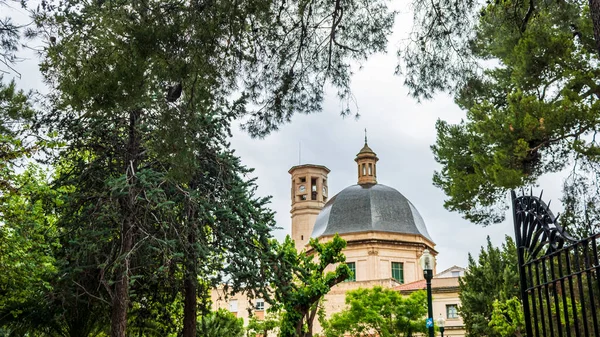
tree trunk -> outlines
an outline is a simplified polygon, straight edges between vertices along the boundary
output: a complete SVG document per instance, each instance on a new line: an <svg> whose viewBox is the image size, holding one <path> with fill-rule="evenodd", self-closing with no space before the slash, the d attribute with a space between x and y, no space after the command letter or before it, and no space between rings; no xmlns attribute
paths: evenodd
<svg viewBox="0 0 600 337"><path fill-rule="evenodd" d="M129 273L129 258L127 255L131 250L133 246L133 227L128 218L123 222L122 229L122 237L121 250L125 255L118 272L118 278L115 284L115 289L113 293L111 319L111 337L126 337L127 317L127 311L129 299L128 293Z"/></svg>
<svg viewBox="0 0 600 337"><path fill-rule="evenodd" d="M600 0L589 0L590 14L592 20L593 26L594 37L597 51L600 57Z"/></svg>
<svg viewBox="0 0 600 337"><path fill-rule="evenodd" d="M189 245L187 251L186 266L184 284L184 316L183 337L196 337L197 307L197 257L195 252L196 230L196 226L192 224L188 238L188 243ZM195 220L191 223L195 224Z"/></svg>
<svg viewBox="0 0 600 337"><path fill-rule="evenodd" d="M121 229L121 237L120 254L117 261L118 265L112 300L111 313L111 337L126 337L127 319L127 313L129 302L129 288L130 254L134 245L135 217L136 181L135 177L140 160L141 146L141 141L137 126L141 111L136 110L129 112L129 135L126 150L124 165L124 171L127 177L128 189L128 194L120 200L120 206L123 217Z"/></svg>
<svg viewBox="0 0 600 337"><path fill-rule="evenodd" d="M314 308L312 308L308 316L307 323L308 328L307 337L311 337L313 336L312 332L313 330L313 326L314 320L319 308L318 301L317 304L315 304Z"/></svg>
<svg viewBox="0 0 600 337"><path fill-rule="evenodd" d="M301 317L296 323L296 336L303 337L303 323L305 315L302 315L302 319Z"/></svg>

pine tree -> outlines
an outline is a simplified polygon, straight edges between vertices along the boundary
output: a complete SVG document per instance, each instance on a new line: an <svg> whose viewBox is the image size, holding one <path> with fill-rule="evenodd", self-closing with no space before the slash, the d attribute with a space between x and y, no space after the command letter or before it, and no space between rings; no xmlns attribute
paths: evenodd
<svg viewBox="0 0 600 337"><path fill-rule="evenodd" d="M597 65L599 57L595 32L600 26L595 17L594 1L492 1L485 4L474 1L449 1L419 2L416 34L406 51L407 67L407 83L414 95L426 99L439 90L453 92L456 104L466 112L466 119L455 124L440 120L436 125L437 139L432 148L436 160L443 166L434 176L434 184L448 196L444 207L463 214L465 218L476 223L487 224L503 221L508 206L505 198L507 190L534 184L542 174L569 169L577 176L586 178L589 185L596 184L598 146L593 136L598 130L599 75ZM581 179L568 179L567 184L581 184Z"/></svg>
<svg viewBox="0 0 600 337"><path fill-rule="evenodd" d="M345 102L349 100L350 62L364 59L372 53L384 50L393 20L383 1L325 3L314 1L290 2L255 1L183 2L169 0L145 2L104 1L87 3L73 0L56 3L43 2L35 20L55 37L48 45L42 67L46 79L53 89L52 110L44 116L44 122L58 132L67 145L59 155L65 168L57 186L72 186L75 191L63 210L62 225L76 235L71 240L85 256L97 256L90 269L97 269L101 292L93 295L111 302L111 336L126 335L129 303L149 298L138 292L149 290L136 284L147 278L156 278L159 285L183 281L184 337L195 336L198 284L199 276L209 285L220 281L224 273L231 273L234 290L242 286L257 290L267 286L260 267L272 222L272 214L264 209L266 200L254 197L254 183L242 178L249 173L232 154L226 141L231 120L246 117L245 127L252 135L263 136L291 118L293 113L310 113L320 110L325 83L331 83Z"/></svg>
<svg viewBox="0 0 600 337"><path fill-rule="evenodd" d="M460 289L459 297L461 304L459 311L465 325L467 336L485 336L492 337L501 336L489 324L492 318L494 300L506 301L520 295L516 247L511 237L506 236L506 240L501 249L493 246L488 236L486 248L482 247L477 261L469 254L468 268L464 276L459 279Z"/></svg>

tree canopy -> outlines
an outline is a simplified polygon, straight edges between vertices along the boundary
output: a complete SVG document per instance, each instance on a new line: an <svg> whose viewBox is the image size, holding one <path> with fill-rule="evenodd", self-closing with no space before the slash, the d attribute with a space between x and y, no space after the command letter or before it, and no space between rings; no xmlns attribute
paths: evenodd
<svg viewBox="0 0 600 337"><path fill-rule="evenodd" d="M385 1L306 1L290 2L254 1L184 2L168 0L144 2L114 1L42 1L33 15L46 41L41 68L50 90L48 109L37 115L38 127L55 132L64 144L53 163L61 169L54 186L70 190L65 204L60 207L58 225L67 232L64 261L71 284L79 284L92 300L111 303L111 336L125 336L128 324L141 330L140 320L157 319L159 314L148 298L183 302L183 336L195 336L198 306L197 295L228 276L235 291L242 287L258 291L267 285L264 264L273 216L265 207L267 199L254 197L254 181L244 178L250 173L233 154L226 140L233 120L243 120L245 129L253 136L264 136L296 114L320 111L326 84L333 85L343 103L342 115L350 113L350 88L351 62L364 60L372 53L384 51L394 18ZM168 288L176 288L183 281L182 295L167 292ZM163 333L179 328L173 323L167 323ZM130 304L136 309L128 316ZM168 315L159 319L170 322ZM82 277L91 282L83 285Z"/></svg>
<svg viewBox="0 0 600 337"><path fill-rule="evenodd" d="M493 309L491 319L489 324L500 337L522 337L525 333L525 321L522 303L517 297L515 297L501 301L497 299L493 303Z"/></svg>
<svg viewBox="0 0 600 337"><path fill-rule="evenodd" d="M31 217L39 230L55 230L57 234L39 242L49 268L21 277L48 280L37 294L22 293L14 300L40 304L17 311L2 303L0 317L11 317L20 322L35 317L39 326L24 323L22 333L77 336L108 334L121 337L129 333L164 336L181 331L185 337L196 336L197 315L207 312L207 290L225 280L234 291L263 292L272 280L267 277L277 265L270 260L273 213L265 207L269 198L257 198L250 172L233 153L227 140L232 122L240 120L251 135L262 137L290 120L294 114L320 112L326 85L335 88L342 103L342 115L351 113L350 79L353 64L385 49L394 18L385 1L189 1L43 1L32 12L42 44L41 70L50 92L35 111L29 94L18 90L13 82L0 83L0 106L4 113L0 118L2 188L13 188L20 178L13 176L11 162L38 149L27 145L22 130L30 130L35 140L52 133L61 145L45 154L45 164L52 166L51 180L35 186L37 194L51 186L56 200L41 207L29 195L7 194L6 214L23 217L18 207L37 207ZM326 266L343 260L339 239L330 244L313 246L322 259L317 263L305 255L299 255L300 266L279 266L288 271L321 276L312 281L301 277L292 282L307 282L314 286L300 289L295 299L302 302L288 312L311 310L324 291L346 276L343 264L333 273L323 273ZM0 20L0 62L9 69L15 60L21 34L33 35L7 18ZM21 223L3 227L3 241L16 240ZM27 255L13 263L35 263L38 242L32 242ZM1 278L3 291L10 288L10 280Z"/></svg>
<svg viewBox="0 0 600 337"><path fill-rule="evenodd" d="M511 237L506 236L506 240L502 247L494 247L489 238L486 247L481 247L477 261L469 254L468 266L464 276L459 279L460 291L459 295L460 303L459 312L464 322L467 336L477 336L500 337L499 330L506 330L502 325L499 316L502 310L507 310L506 306L513 308L515 304L511 302L514 297L520 297L516 246ZM501 311L496 313L496 324L489 325L493 318L492 314L496 308ZM500 300L500 307L494 302Z"/></svg>
<svg viewBox="0 0 600 337"><path fill-rule="evenodd" d="M377 287L366 289L361 288L347 292L345 301L347 308L340 312L333 314L331 318L325 322L325 337L332 337L347 336L360 337L378 336L383 337L403 336L407 337L427 333L425 318L427 314L427 299L425 291L416 291L405 297L395 290Z"/></svg>
<svg viewBox="0 0 600 337"><path fill-rule="evenodd" d="M223 309L222 309L205 314L200 319L197 337L220 337L224 336L239 337L244 337L244 326L243 319L237 317L232 313Z"/></svg>
<svg viewBox="0 0 600 337"><path fill-rule="evenodd" d="M283 243L274 242L275 252L272 269L273 273L271 280L273 291L273 310L282 310L281 325L279 331L279 337L313 337L313 323L319 311L319 305L325 295L330 291L332 287L348 278L351 272L349 268L345 263L345 256L342 252L347 243L336 234L331 240L322 243L312 237L309 242L310 250L297 252L294 242L289 235Z"/></svg>
<svg viewBox="0 0 600 337"><path fill-rule="evenodd" d="M444 207L462 213L467 219L477 223L488 224L504 220L506 190L535 183L542 174L570 168L576 177L590 178L597 172L598 147L595 137L598 128L598 103L600 96L597 83L599 75L597 65L599 60L594 31L592 1L490 1L484 4L474 1L445 1L424 2L416 8L417 24L412 41L404 52L412 60L407 63L407 83L415 96L428 98L439 90L452 92L459 107L466 112L466 119L455 125L439 120L436 126L438 138L432 148L436 159L443 167L434 174L434 184L443 190L448 197ZM567 180L567 186L581 180Z"/></svg>

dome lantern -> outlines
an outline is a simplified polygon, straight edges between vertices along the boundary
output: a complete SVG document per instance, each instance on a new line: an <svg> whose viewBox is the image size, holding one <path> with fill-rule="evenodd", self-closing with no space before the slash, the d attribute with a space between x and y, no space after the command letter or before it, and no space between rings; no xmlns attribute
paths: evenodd
<svg viewBox="0 0 600 337"><path fill-rule="evenodd" d="M365 131L365 142L363 147L357 155L355 159L358 166L358 185L373 184L377 184L376 175L376 164L379 159L373 151L368 145L367 141L366 128Z"/></svg>

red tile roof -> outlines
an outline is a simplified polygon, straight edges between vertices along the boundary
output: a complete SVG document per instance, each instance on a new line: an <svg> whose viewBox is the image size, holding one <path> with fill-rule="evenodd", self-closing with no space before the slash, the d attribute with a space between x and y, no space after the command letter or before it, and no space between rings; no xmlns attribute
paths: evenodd
<svg viewBox="0 0 600 337"><path fill-rule="evenodd" d="M451 288L459 286L458 277L450 277L446 278L432 278L432 289L443 288ZM401 291L412 291L417 290L426 289L426 280L423 279L409 283L400 285L393 288L394 290Z"/></svg>

